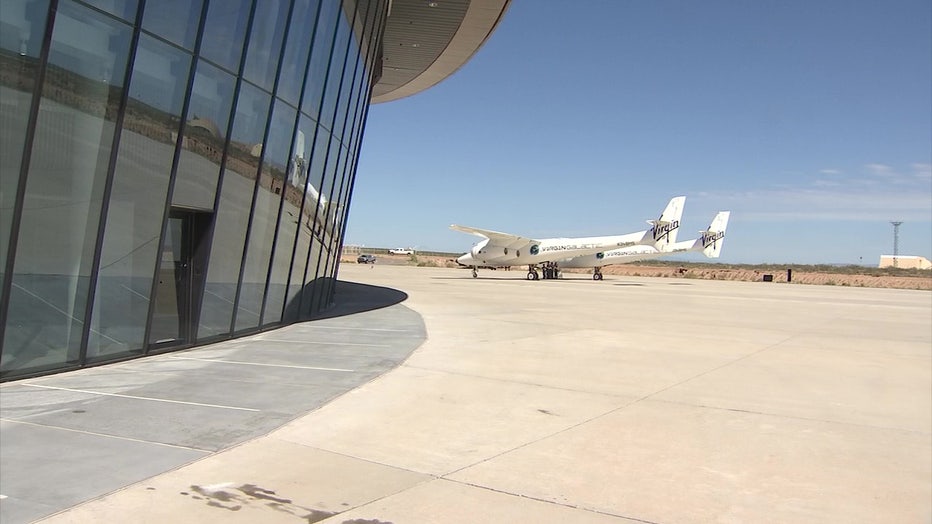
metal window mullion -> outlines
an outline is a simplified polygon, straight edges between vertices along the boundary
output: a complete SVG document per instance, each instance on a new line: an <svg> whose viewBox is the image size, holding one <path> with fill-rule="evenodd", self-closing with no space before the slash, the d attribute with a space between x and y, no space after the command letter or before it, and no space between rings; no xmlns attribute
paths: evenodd
<svg viewBox="0 0 932 524"><path fill-rule="evenodd" d="M239 273L236 281L231 318L227 336L231 336L234 332L242 281L243 272L246 261L247 250L254 203L256 187L259 182L265 147L262 147L257 165L258 170L252 198L250 211L247 222ZM256 3L254 0L251 5L244 36L239 66L237 72L237 81L241 89L245 67L245 63L251 36L251 31L256 9ZM232 120L236 119L236 109L239 105L238 92L231 111ZM267 121L272 110L271 101L265 117ZM263 134L263 145L265 142L265 134Z"/></svg>
<svg viewBox="0 0 932 524"><path fill-rule="evenodd" d="M330 273L331 264L334 268L334 273L339 260L339 252L334 254L335 247L342 244L336 236L336 223L329 225L330 231L330 254L325 265L325 275ZM355 54L357 62L353 67L352 77L349 84L349 93L347 97L351 97L355 88L355 83L358 70L358 60L362 53L362 48L357 44L355 48L359 51ZM346 159L342 171L339 175L340 189L338 195L342 195L345 182L347 169L352 165L349 161L349 147L347 147ZM344 59L342 71L345 71L355 40L351 33ZM343 115L343 134L345 134L351 106L348 102ZM341 105L339 101L344 83L345 75L341 75L341 79L337 97L337 106ZM343 139L342 134L337 141L342 145L338 146L340 156L344 155L342 149ZM336 177L331 190L330 202L333 202L333 194L336 189ZM351 17L355 20L358 9L357 3L357 10ZM334 118L334 125L338 116L335 111ZM353 21L350 25L350 31L353 31ZM328 295L333 294L331 289ZM338 202L342 201L338 197Z"/></svg>
<svg viewBox="0 0 932 524"><path fill-rule="evenodd" d="M123 76L122 94L118 106L118 111L114 126L114 135L111 141L111 148L108 169L101 198L101 207L99 215L95 248L90 275L81 339L79 350L79 362L82 367L85 363L95 300L106 225L109 211L110 198L114 181L122 129L127 105L140 32L140 27L142 20L142 10L137 9L129 51L126 60L126 69Z"/></svg>
<svg viewBox="0 0 932 524"><path fill-rule="evenodd" d="M2 353L5 337L5 331L11 295L12 284L19 234L25 202L25 195L28 175L34 142L44 81L47 68L55 19L58 8L58 0L50 0L44 35L37 62L36 73L27 123L15 198L7 250L1 295L3 304L7 306L0 309L0 355Z"/></svg>
<svg viewBox="0 0 932 524"><path fill-rule="evenodd" d="M276 73L276 78L273 84L262 141L263 147L261 148L250 207L249 217L247 223L242 255L234 301L230 332L233 335L236 331L235 324L238 311L249 248L249 244L252 236L252 227L258 193L261 182L262 171L267 149L266 145L271 126L271 117L274 113L275 107L275 98L274 94L277 89L279 78L278 72L282 66L279 62ZM246 56L247 56L256 9L256 2L253 2L244 40L242 62L239 71L241 77L244 73ZM261 308L260 306L259 324L261 327ZM282 46L284 49L284 38ZM265 299L263 295L263 305Z"/></svg>
<svg viewBox="0 0 932 524"><path fill-rule="evenodd" d="M150 288L148 309L145 328L143 353L148 354L149 340L155 308L158 278L162 263L161 258L165 243L165 228L169 218L174 187L176 180L186 128L187 113L190 106L192 92L199 60L198 55L204 31L209 0L204 0L193 50L181 113L177 137L170 170L168 187L166 189L162 220L156 254L158 260L154 266ZM141 17L145 7L146 0L141 0L137 16Z"/></svg>
<svg viewBox="0 0 932 524"><path fill-rule="evenodd" d="M319 133L319 128L323 126L319 119L326 97L326 89L331 70L334 47L342 14L342 0L334 0L341 4L334 26L334 33L330 40L327 67L323 77L323 90L321 94L321 99L316 110L318 129L315 133L315 147L316 145L316 134ZM321 181L323 181L326 172L327 162L329 159L330 141L328 139L326 150L323 161L324 171ZM312 223L312 242L313 244L318 222L319 212L315 210L314 219ZM309 302L309 307L312 306L315 297L313 295L308 298ZM323 253L319 251L315 268L319 265L320 257ZM302 293L302 300L298 310L301 311L304 302ZM321 194L319 189L318 194L318 208ZM308 260L310 263L310 254L313 250L309 248L309 253ZM313 53L313 40L311 53ZM316 286L313 291L316 293ZM332 134L332 130L328 130ZM321 241L320 245L323 245Z"/></svg>
<svg viewBox="0 0 932 524"><path fill-rule="evenodd" d="M280 228L288 180L288 169L294 149L294 138L300 119L300 96L299 102L295 110L295 116L290 135L290 144L287 158L285 162L285 172L283 176L282 187L279 204L268 262L265 284L263 290L262 303L260 307L258 327L262 329L273 270L273 266ZM281 80L284 54L287 47L287 41L291 25L291 18L294 12L294 0L291 1L285 23L285 28L277 64L276 79L274 84L272 101L280 100L284 104L290 105L283 99L278 99L278 90ZM274 108L272 114L275 115Z"/></svg>
<svg viewBox="0 0 932 524"><path fill-rule="evenodd" d="M330 139L328 143L328 160L335 135L335 123L337 119L337 108L340 104L339 100L344 86L346 62L350 54L350 50L353 46L352 24L358 10L358 1L351 17L346 17L345 12L341 7L337 20L337 29L334 34L334 43L339 32L340 22L345 19L349 27L350 32L343 55L342 65L339 71L340 78L336 89L337 93L335 100L334 114L330 122ZM328 274L331 262L336 256L333 252L335 243L333 236L335 224L324 224L331 237L327 246L327 257L324 261L324 275ZM333 195L337 185L337 179L342 151L342 137L337 137L337 163L328 198L328 208L333 202ZM333 56L331 53L331 60L328 66L328 81L330 70L332 72ZM328 287L325 292L329 296L332 292L332 287ZM326 83L325 92L322 101L326 100ZM329 208L326 217L329 218ZM320 299L317 307L320 309ZM342 188L342 174L340 180ZM319 299L326 298L318 296ZM344 114L344 123L346 118Z"/></svg>
<svg viewBox="0 0 932 524"><path fill-rule="evenodd" d="M306 186L309 180L311 165L308 161L307 177L302 192L301 202L298 212L298 225L291 250L292 256L285 285L286 290L282 305L283 313L288 300L288 292L293 274L294 261L297 256L298 245L301 229L301 221L307 200L307 191ZM320 11L322 2L318 2L316 11L314 15L314 22L309 41L309 48L304 68L302 70L303 78L297 105L298 110L296 121L296 129L300 122L302 114L301 109L306 94L307 80L307 75L313 52L313 45L316 34ZM310 143L315 144L320 127L317 121L307 116L314 124L314 132L310 138ZM304 275L306 275L307 267L307 259L310 255L305 255L305 266ZM311 150L311 157L315 151L312 144ZM309 243L308 252L310 252L311 243ZM300 319L300 306L298 316ZM313 232L311 242L313 241ZM304 282L302 278L302 287Z"/></svg>
<svg viewBox="0 0 932 524"><path fill-rule="evenodd" d="M250 18L247 23L247 27L238 67L236 73L232 101L226 130L224 146L212 210L212 218L206 234L208 240L205 248L207 252L204 258L204 266L205 276L200 284L199 294L202 298L206 290L207 280L206 276L210 265L210 259L213 253L214 236L216 221L219 214L223 186L226 176L226 164L228 159L237 109L242 86L246 55L248 48L249 31L251 30L251 20L255 7L255 2L251 2ZM199 327L202 303L198 305L196 318L192 318L192 324ZM237 294L235 295L233 312L235 316ZM224 336L229 337L232 332L232 327ZM194 340L198 339L195 332ZM244 264L243 258L240 265Z"/></svg>
<svg viewBox="0 0 932 524"><path fill-rule="evenodd" d="M346 231L348 214L351 203L356 174L356 170L361 151L361 146L367 121L367 117L370 106L371 94L374 88L374 83L372 77L374 70L374 61L373 66L368 68L364 66L364 70L369 77L369 82L366 94L360 93L358 104L363 104L360 127L355 139L355 143L352 149L353 153L353 168L350 180L350 189L344 209L344 217L342 223L342 229L340 235L341 243ZM384 23L377 22L379 25L377 38L370 42L370 53L376 52L384 35ZM339 270L339 265L338 263L333 277L336 278ZM384 22L385 9L380 15L383 15L382 22ZM373 28L378 27L374 25Z"/></svg>

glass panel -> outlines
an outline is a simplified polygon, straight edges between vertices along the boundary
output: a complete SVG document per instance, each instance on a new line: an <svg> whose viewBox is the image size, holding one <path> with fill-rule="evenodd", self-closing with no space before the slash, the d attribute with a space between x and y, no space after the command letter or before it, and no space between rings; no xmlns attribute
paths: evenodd
<svg viewBox="0 0 932 524"><path fill-rule="evenodd" d="M252 218L246 261L242 280L235 325L236 331L258 327L266 286L273 243L281 199L296 113L294 109L280 101L276 101L273 111Z"/></svg>
<svg viewBox="0 0 932 524"><path fill-rule="evenodd" d="M348 52L342 68L342 83L333 84L338 85L340 90L337 94L337 103L334 118L333 130L335 135L342 140L347 120L351 97L355 89L357 81L355 76L356 68L359 57L359 48L356 38L348 38L352 34L350 28L344 21L343 25L346 25ZM326 119L322 121L326 124Z"/></svg>
<svg viewBox="0 0 932 524"><path fill-rule="evenodd" d="M294 138L291 158L289 162L288 178L284 187L284 199L279 219L278 231L269 283L268 295L263 316L263 324L280 323L288 282L288 274L291 267L301 205L303 198L309 164L309 158L315 125L313 121L302 116Z"/></svg>
<svg viewBox="0 0 932 524"><path fill-rule="evenodd" d="M193 50L202 8L202 0L156 0L146 2L143 20L143 28L162 38L166 39L189 50Z"/></svg>
<svg viewBox="0 0 932 524"><path fill-rule="evenodd" d="M296 217L295 232L297 240L290 272L290 284L288 288L286 305L283 321L293 321L300 318L300 300L303 287L309 247L311 242L311 234L318 193L314 184L319 184L319 175L317 180L311 180L310 175L311 158L313 157L313 146L317 127L309 117L301 114L299 122L299 132L304 134L306 149L304 154L300 156L296 145L294 155L296 165L300 157L306 166L303 170L296 173L304 179L299 178L294 187L305 193L300 213ZM286 209L288 209L288 201L286 201Z"/></svg>
<svg viewBox="0 0 932 524"><path fill-rule="evenodd" d="M338 244L340 240L343 227L343 218L345 214L345 208L350 188L349 179L350 181L350 169L341 166L340 172L342 170L339 192L330 211L333 223L333 231L334 245ZM345 146L341 146L341 164L346 165L349 161L349 149Z"/></svg>
<svg viewBox="0 0 932 524"><path fill-rule="evenodd" d="M213 209L215 195L235 85L234 77L205 61L199 61L192 92L177 173L172 195L172 203L176 206L200 209Z"/></svg>
<svg viewBox="0 0 932 524"><path fill-rule="evenodd" d="M296 0L294 6L284 54L282 62L281 77L278 88L278 96L283 99L297 106L299 99L312 38L319 0Z"/></svg>
<svg viewBox="0 0 932 524"><path fill-rule="evenodd" d="M285 24L288 14L289 3L285 0L263 0L257 3L249 42L244 74L245 78L269 91L273 88L280 56Z"/></svg>
<svg viewBox="0 0 932 524"><path fill-rule="evenodd" d="M78 359L86 309L87 289L94 255L102 196L106 178L114 129L113 117L117 114L131 34L130 28L111 18L64 0L59 5L36 128L22 216L22 229L30 234L19 236L9 307L9 316L4 342L3 370L74 362Z"/></svg>
<svg viewBox="0 0 932 524"><path fill-rule="evenodd" d="M128 21L132 22L135 20L138 2L138 0L83 0L84 2Z"/></svg>
<svg viewBox="0 0 932 524"><path fill-rule="evenodd" d="M319 279L327 276L327 270L332 244L331 234L332 228L329 217L336 179L338 175L337 170L340 154L339 141L331 135L327 135L323 128L320 133L328 138L328 143L326 166L324 170L323 195L320 201L325 202L321 207L319 219L316 231L319 231L318 239L322 247L321 256L315 272ZM318 311L323 303L324 296L321 285L326 283L326 278L322 279L317 287L318 292L312 305L313 311Z"/></svg>
<svg viewBox="0 0 932 524"><path fill-rule="evenodd" d="M204 57L233 72L238 71L241 58L244 39L253 0L215 0L209 4L207 18L199 54Z"/></svg>
<svg viewBox="0 0 932 524"><path fill-rule="evenodd" d="M332 49L332 42L337 22L339 5L339 1L323 1L320 7L310 59L305 87L305 95L302 101L302 112L317 120L320 112L320 105L325 84L327 69Z"/></svg>
<svg viewBox="0 0 932 524"><path fill-rule="evenodd" d="M331 56L331 60L327 75L326 86L324 91L319 122L328 128L333 129L337 100L340 90L344 64L346 60L351 31L342 11L340 9L336 35Z"/></svg>
<svg viewBox="0 0 932 524"><path fill-rule="evenodd" d="M320 250L320 239L322 235L323 211L327 201L320 192L323 181L329 135L323 127L318 125L316 132L307 181L305 187L305 199L302 211L299 246L309 245L310 251L304 259L307 267L304 273L293 275L292 280L296 286L302 286L303 290L295 289L294 293L300 293L300 305L298 309L305 317L311 309L310 299L314 289L312 284L316 277L316 271ZM301 251L302 255L307 252Z"/></svg>
<svg viewBox="0 0 932 524"><path fill-rule="evenodd" d="M217 218L214 228L212 247L207 276L207 281L201 310L198 333L198 339L229 333L233 314L233 308L243 253L244 245L264 134L270 106L270 96L248 83L242 83L234 117L232 135L225 166Z"/></svg>
<svg viewBox="0 0 932 524"><path fill-rule="evenodd" d="M31 2L27 0L5 0L0 13L0 50L0 98L0 283L4 277L13 215L33 89L37 72L39 54L47 15L47 1Z"/></svg>
<svg viewBox="0 0 932 524"><path fill-rule="evenodd" d="M185 298L187 294L185 274L187 258L184 243L184 218L172 217L166 225L164 243L160 260L158 279L155 296L155 303L149 340L153 344L160 344L184 339L183 311L185 310Z"/></svg>
<svg viewBox="0 0 932 524"><path fill-rule="evenodd" d="M191 57L178 49L146 35L141 35L136 55L109 206L87 353L89 357L112 355L145 348L144 335L149 307L151 288L170 174Z"/></svg>

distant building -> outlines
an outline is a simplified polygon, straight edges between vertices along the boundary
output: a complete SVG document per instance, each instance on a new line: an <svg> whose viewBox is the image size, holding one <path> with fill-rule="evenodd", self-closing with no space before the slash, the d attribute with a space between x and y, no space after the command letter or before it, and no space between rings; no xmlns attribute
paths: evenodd
<svg viewBox="0 0 932 524"><path fill-rule="evenodd" d="M932 269L932 261L920 256L892 255L881 255L879 264L879 268L893 267L915 269Z"/></svg>

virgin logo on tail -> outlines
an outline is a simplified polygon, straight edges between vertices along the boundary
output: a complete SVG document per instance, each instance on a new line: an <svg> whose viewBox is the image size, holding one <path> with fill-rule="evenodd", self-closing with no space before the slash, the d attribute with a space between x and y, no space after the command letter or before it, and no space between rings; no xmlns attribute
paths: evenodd
<svg viewBox="0 0 932 524"><path fill-rule="evenodd" d="M724 232L704 232L701 238L702 246L704 247L716 241L724 238Z"/></svg>
<svg viewBox="0 0 932 524"><path fill-rule="evenodd" d="M653 236L654 240L656 241L668 236L671 232L679 227L679 220L675 220L667 224L660 225L656 225L652 228Z"/></svg>

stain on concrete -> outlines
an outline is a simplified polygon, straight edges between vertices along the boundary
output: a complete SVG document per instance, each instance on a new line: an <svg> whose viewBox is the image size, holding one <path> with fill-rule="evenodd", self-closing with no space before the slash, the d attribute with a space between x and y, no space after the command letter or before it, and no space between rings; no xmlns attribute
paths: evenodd
<svg viewBox="0 0 932 524"><path fill-rule="evenodd" d="M318 522L328 518L336 514L337 513L318 510L311 509L309 514L302 516L308 524L312 524Z"/></svg>
<svg viewBox="0 0 932 524"><path fill-rule="evenodd" d="M293 501L289 499L275 497L276 493L273 491L264 489L251 484L245 484L237 488L248 496L259 499L264 499L284 504L289 504Z"/></svg>
<svg viewBox="0 0 932 524"><path fill-rule="evenodd" d="M237 511L251 506L256 509L266 508L290 515L309 524L316 523L340 513L301 506L294 503L292 499L279 496L274 490L267 489L251 483L237 485L229 483L206 486L190 485L190 491L180 491L181 496L189 496L194 500L207 500L208 507Z"/></svg>

